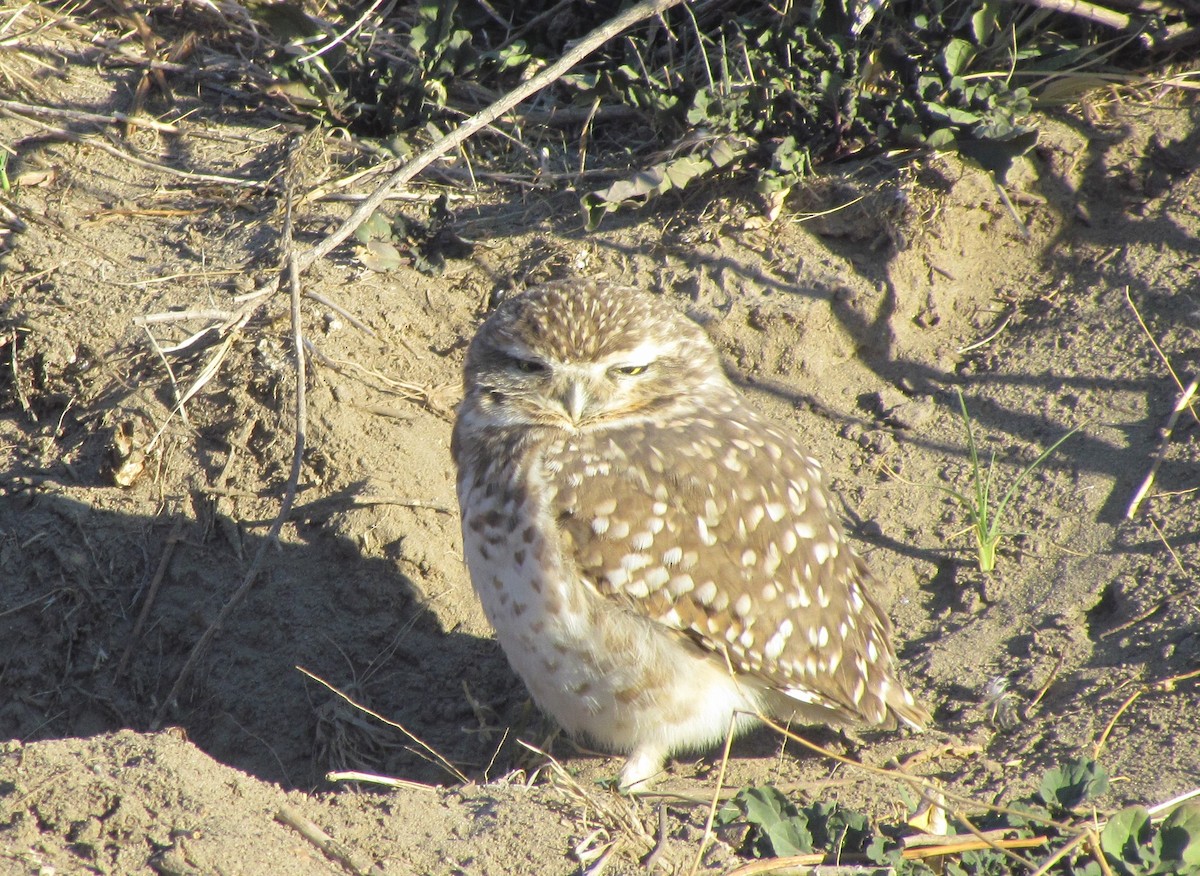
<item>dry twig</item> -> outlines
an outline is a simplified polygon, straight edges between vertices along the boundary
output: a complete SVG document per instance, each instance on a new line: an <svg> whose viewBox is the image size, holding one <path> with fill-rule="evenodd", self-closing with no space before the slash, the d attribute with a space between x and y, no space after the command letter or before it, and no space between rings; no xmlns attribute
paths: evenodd
<svg viewBox="0 0 1200 876"><path fill-rule="evenodd" d="M364 858L340 843L292 806L284 803L275 814L275 819L293 829L327 856L357 876L365 876L370 873L380 871Z"/></svg>
<svg viewBox="0 0 1200 876"><path fill-rule="evenodd" d="M115 671L115 677L119 678L123 676L152 609L174 552L175 547L181 539L184 516L178 515L166 540L160 560L133 630L130 635L128 644Z"/></svg>
<svg viewBox="0 0 1200 876"><path fill-rule="evenodd" d="M1181 393L1177 400L1174 408L1160 432L1160 439L1156 454L1148 472L1128 505L1126 512L1126 519L1132 519L1137 513L1142 502L1151 488L1156 474L1164 459L1178 418L1184 409L1188 410L1200 425L1200 417L1192 406L1192 402L1200 385L1200 378L1194 378L1185 388L1170 361L1151 333L1132 299L1128 285L1124 291L1127 302L1144 333Z"/></svg>
<svg viewBox="0 0 1200 876"><path fill-rule="evenodd" d="M297 666L297 670L314 681L320 684L352 706L362 712L391 727L400 731L430 756L431 762L437 764L457 781L466 784L470 781L457 767L446 758L400 723L385 717L364 705L357 702L349 696L323 679L304 668Z"/></svg>
<svg viewBox="0 0 1200 876"><path fill-rule="evenodd" d="M300 272L292 239L295 165L300 141L298 137L292 141L286 196L285 220L282 245L290 288L293 353L296 378L294 452L286 490L277 515L266 537L261 542L250 567L239 586L222 607L217 616L193 647L184 665L156 714L154 724L160 725L165 713L174 703L198 660L237 606L251 589L263 565L267 549L276 543L278 536L290 514L298 486L306 438L306 376L304 344L300 310ZM244 322L259 304L246 305ZM231 332L222 347L227 351L235 334ZM213 374L220 359L215 357L210 363Z"/></svg>
<svg viewBox="0 0 1200 876"><path fill-rule="evenodd" d="M555 81L610 39L641 21L660 14L683 0L642 0L580 39L556 62L464 122L454 131L432 144L417 156L399 168L361 204L341 226L300 258L300 269L304 270L331 252L344 241L381 206L393 190L406 183L444 154L458 147L477 131L488 126L509 110Z"/></svg>

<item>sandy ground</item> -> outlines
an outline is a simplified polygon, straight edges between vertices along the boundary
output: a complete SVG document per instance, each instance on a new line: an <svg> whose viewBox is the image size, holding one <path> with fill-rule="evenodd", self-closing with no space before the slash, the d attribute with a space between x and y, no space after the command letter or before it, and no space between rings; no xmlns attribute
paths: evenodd
<svg viewBox="0 0 1200 876"><path fill-rule="evenodd" d="M21 873L570 873L603 859L609 872L637 872L664 827L655 869L687 873L699 848L707 807L718 778L719 752L677 761L663 787L680 798L625 801L602 788L620 762L551 735L497 649L463 568L448 443L464 347L496 294L552 278L599 275L659 292L705 324L756 405L801 435L830 471L858 546L885 584L905 678L936 715L929 735L814 736L871 764L902 757L913 771L983 800L1014 799L1034 788L1047 768L1095 753L1116 778L1106 803L1157 802L1196 785L1200 692L1196 678L1155 686L1199 669L1200 427L1188 411L1180 417L1149 495L1132 522L1124 512L1160 445L1160 431L1180 393L1147 330L1185 383L1200 370L1200 107L1145 96L1042 119L1042 144L1010 173L1007 187L1027 239L983 173L941 156L882 182L828 175L799 192L772 225L746 189L703 190L583 234L574 191L425 182L385 211L424 221L436 196L448 195L454 231L474 245L451 253L441 274L367 269L361 245L346 245L306 274L302 318L308 341L308 440L295 508L244 601L236 605L171 700L189 655L244 578L280 506L296 432L286 295L257 299L244 326L177 346L244 307L244 295L275 272L284 210L278 192L189 176L200 173L263 183L284 171L289 137L274 114L180 96L178 135L142 129L115 145L148 165L97 148L110 141L83 123L49 122L88 135L81 145L14 117L0 117L0 142L15 150L0 237L0 737L0 872ZM724 785L774 782L804 800L839 800L895 822L905 811L897 788L761 733L734 743ZM90 64L85 44L61 28L6 59L31 83L23 101L109 114L127 105L130 72ZM969 467L955 389L963 391L983 456L995 455L1000 488L1069 428L1082 427L1022 487L1008 510L1009 537L993 576L978 574L962 508L941 488L969 489ZM306 138L295 171L299 192L347 176L362 156L339 141ZM350 212L346 203L301 200L295 213L298 245L312 246ZM344 850L341 865L285 823L289 813L322 827ZM704 871L736 867L738 836L721 834L701 861ZM384 773L407 783L395 790L325 779L330 769ZM313 675L404 728L391 726L349 705ZM553 748L555 767L520 743ZM174 415L178 392L203 387Z"/></svg>

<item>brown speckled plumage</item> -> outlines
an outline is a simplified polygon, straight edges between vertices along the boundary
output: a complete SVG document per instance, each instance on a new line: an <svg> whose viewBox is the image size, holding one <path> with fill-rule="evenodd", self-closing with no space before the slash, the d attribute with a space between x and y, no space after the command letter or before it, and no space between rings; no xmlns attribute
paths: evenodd
<svg viewBox="0 0 1200 876"><path fill-rule="evenodd" d="M501 305L482 326L469 349L465 368L465 396L453 434L465 547L473 582L502 646L538 703L570 732L583 733L629 757L621 778L624 787L637 787L657 774L668 754L719 742L734 714L747 711L814 722L860 721L891 726L898 719L918 729L929 719L895 675L890 623L870 594L875 582L850 544L832 506L821 468L796 439L755 413L724 375L715 350L701 329L664 302L633 290L588 282L560 283L529 291ZM732 718L739 728L754 722L744 714Z"/></svg>

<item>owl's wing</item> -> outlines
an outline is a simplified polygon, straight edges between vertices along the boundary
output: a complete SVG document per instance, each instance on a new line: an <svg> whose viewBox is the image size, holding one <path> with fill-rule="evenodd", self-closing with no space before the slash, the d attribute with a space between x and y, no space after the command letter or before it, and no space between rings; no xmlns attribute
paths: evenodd
<svg viewBox="0 0 1200 876"><path fill-rule="evenodd" d="M756 675L793 701L830 710L831 715L890 725L896 716L916 727L929 719L894 675L890 623L869 592L875 584L861 559L852 550L823 481L820 465L790 436L732 400L720 408L661 426L640 425L564 441L546 455L546 475L555 488L552 510L583 577L599 594L719 652L737 672Z"/></svg>

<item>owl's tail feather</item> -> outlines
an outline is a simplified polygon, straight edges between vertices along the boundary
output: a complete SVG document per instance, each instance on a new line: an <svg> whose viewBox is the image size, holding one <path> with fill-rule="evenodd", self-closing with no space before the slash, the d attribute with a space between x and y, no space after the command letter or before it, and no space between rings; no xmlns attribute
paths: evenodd
<svg viewBox="0 0 1200 876"><path fill-rule="evenodd" d="M897 682L888 692L886 703L889 712L905 725L916 731L923 731L932 721L932 717L928 711L918 703L910 692L902 685Z"/></svg>

